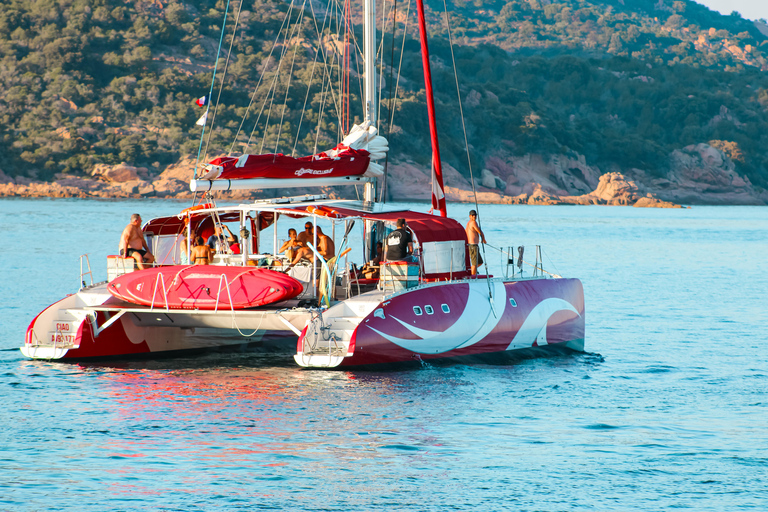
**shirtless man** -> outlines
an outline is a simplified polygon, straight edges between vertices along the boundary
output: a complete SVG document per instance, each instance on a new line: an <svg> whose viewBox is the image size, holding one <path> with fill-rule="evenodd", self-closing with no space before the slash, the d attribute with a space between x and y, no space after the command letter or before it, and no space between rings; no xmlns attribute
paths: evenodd
<svg viewBox="0 0 768 512"><path fill-rule="evenodd" d="M335 245L332 239L323 233L322 229L319 226L316 228L318 241L316 249L317 251L326 261L335 256ZM296 254L291 264L286 268L289 269L296 265L302 258L314 260L314 252L308 247L301 247L296 252Z"/></svg>
<svg viewBox="0 0 768 512"><path fill-rule="evenodd" d="M305 229L302 233L298 234L297 240L305 246L306 246L308 241L314 243L313 224L310 222L305 222Z"/></svg>
<svg viewBox="0 0 768 512"><path fill-rule="evenodd" d="M145 238L141 228L141 218L139 214L133 214L129 223L124 230L121 236L120 245L120 255L127 258L132 257L136 260L137 265L140 270L145 269L145 263L150 264L154 262L154 258L149 249Z"/></svg>
<svg viewBox="0 0 768 512"><path fill-rule="evenodd" d="M469 215L470 219L466 227L466 231L469 247L471 270L471 275L476 275L478 267L483 264L483 261L479 249L479 242L481 238L483 244L487 243L484 235L477 222L477 214L475 210L470 210Z"/></svg>
<svg viewBox="0 0 768 512"><path fill-rule="evenodd" d="M327 261L335 256L335 245L332 239L328 236L323 233L322 229L319 226L316 228L318 237L318 245L317 249L321 256Z"/></svg>

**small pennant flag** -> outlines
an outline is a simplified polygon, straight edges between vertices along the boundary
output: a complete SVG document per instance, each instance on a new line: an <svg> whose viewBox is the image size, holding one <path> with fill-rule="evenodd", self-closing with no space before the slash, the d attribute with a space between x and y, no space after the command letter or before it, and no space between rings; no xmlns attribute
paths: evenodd
<svg viewBox="0 0 768 512"><path fill-rule="evenodd" d="M203 126L205 126L207 121L207 117L208 111L207 109L206 112L197 120L196 125Z"/></svg>
<svg viewBox="0 0 768 512"><path fill-rule="evenodd" d="M208 95L201 97L196 100L196 104L201 107L206 105L208 100Z"/></svg>

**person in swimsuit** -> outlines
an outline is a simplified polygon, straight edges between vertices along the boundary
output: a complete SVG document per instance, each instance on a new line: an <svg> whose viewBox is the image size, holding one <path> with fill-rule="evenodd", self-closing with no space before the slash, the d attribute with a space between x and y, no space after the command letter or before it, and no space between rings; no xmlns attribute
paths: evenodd
<svg viewBox="0 0 768 512"><path fill-rule="evenodd" d="M332 239L328 236L324 234L321 228L317 225L317 237L318 241L316 249L317 251L326 261L335 256L335 245ZM314 260L314 252L308 247L302 247L297 250L293 260L286 270L290 269L298 263L301 259Z"/></svg>
<svg viewBox="0 0 768 512"><path fill-rule="evenodd" d="M305 245L298 240L296 230L291 227L288 231L289 236L289 240L283 243L278 252L285 252L285 255L289 262L293 260L298 249L299 249Z"/></svg>
<svg viewBox="0 0 768 512"><path fill-rule="evenodd" d="M195 240L195 247L193 247L191 255L193 264L198 265L207 265L211 263L212 257L212 252L201 236L197 236Z"/></svg>
<svg viewBox="0 0 768 512"><path fill-rule="evenodd" d="M149 249L141 227L141 216L138 214L133 214L129 223L124 230L121 236L119 250L121 256L135 259L137 265L140 270L146 269L145 264L151 264L155 261L153 256Z"/></svg>
<svg viewBox="0 0 768 512"><path fill-rule="evenodd" d="M466 227L471 268L471 275L477 275L477 268L484 263L479 251L479 241L482 239L483 244L487 243L484 235L477 222L477 212L474 210L470 210L469 215L470 219Z"/></svg>

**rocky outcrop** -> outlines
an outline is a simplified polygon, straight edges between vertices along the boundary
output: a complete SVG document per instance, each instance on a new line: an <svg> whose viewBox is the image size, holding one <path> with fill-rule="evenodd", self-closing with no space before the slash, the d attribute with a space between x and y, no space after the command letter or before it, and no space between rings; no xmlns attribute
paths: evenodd
<svg viewBox="0 0 768 512"><path fill-rule="evenodd" d="M643 191L665 201L690 204L731 205L764 205L768 203L768 192L756 189L747 177L737 175L734 162L721 151L706 144L696 144L674 151L670 157L670 170L664 178L656 178L641 170L633 169L628 175L637 182L644 184Z"/></svg>
<svg viewBox="0 0 768 512"><path fill-rule="evenodd" d="M484 203L547 205L560 204L615 205L646 207L676 207L680 204L722 204L761 205L768 204L768 192L755 188L746 177L739 176L733 161L720 150L703 143L675 151L670 155L669 170L662 178L640 169L616 170L604 173L598 167L587 165L583 155L532 155L516 156L500 151L486 158L485 167L475 172L477 201ZM182 199L192 198L188 182L194 171L196 159L189 157L180 160L159 173L150 169L122 164L116 166L96 165L88 177L60 176L53 182L41 182L23 177L12 178L0 171L0 196L45 197L91 197L116 198L160 197ZM391 162L388 167L387 196L389 200L431 200L431 173L428 167L406 160ZM458 170L447 164L443 168L446 199L456 202L475 202L472 183ZM276 189L260 191L232 191L221 195L224 199L243 200L319 192L316 188L302 189ZM356 197L355 191L347 187L328 187L319 191L333 198Z"/></svg>

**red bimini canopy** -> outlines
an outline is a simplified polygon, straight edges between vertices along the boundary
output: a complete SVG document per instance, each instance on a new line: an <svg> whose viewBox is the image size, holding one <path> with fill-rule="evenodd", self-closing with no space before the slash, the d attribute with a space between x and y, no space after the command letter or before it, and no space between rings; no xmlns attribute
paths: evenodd
<svg viewBox="0 0 768 512"><path fill-rule="evenodd" d="M447 217L441 217L429 214L410 211L403 211L379 213L365 212L347 208L328 205L316 210L319 215L337 219L352 217L358 217L368 220L381 221L393 224L400 218L405 219L408 227L422 246L422 263L425 278L429 280L438 280L452 277L457 278L469 276L469 254L467 248L467 238L465 228L457 221ZM445 262L445 257L451 257L450 246L460 250L455 256L464 262L464 269L459 269L459 265L451 265L450 261ZM439 245L446 246L445 253L435 265L434 251L438 251ZM298 211L312 213L311 208L295 207L282 210L287 214ZM424 244L431 246L428 250Z"/></svg>
<svg viewBox="0 0 768 512"><path fill-rule="evenodd" d="M460 241L467 242L466 232L463 226L456 220L446 217L441 217L425 213L410 211L402 211L375 213L361 211L349 208L328 205L317 209L319 215L335 218L358 217L370 220L375 220L394 223L400 218L404 218L408 226L416 235L420 242L431 242ZM314 208L288 207L280 210L291 217L294 211L311 214Z"/></svg>
<svg viewBox="0 0 768 512"><path fill-rule="evenodd" d="M339 145L333 150L315 155L295 158L281 154L243 155L239 157L223 157L215 159L206 166L209 171L200 178L210 180L217 179L242 179L265 178L283 179L298 178L321 178L354 176L363 175L369 167L370 155L368 151L352 149L343 145Z"/></svg>

